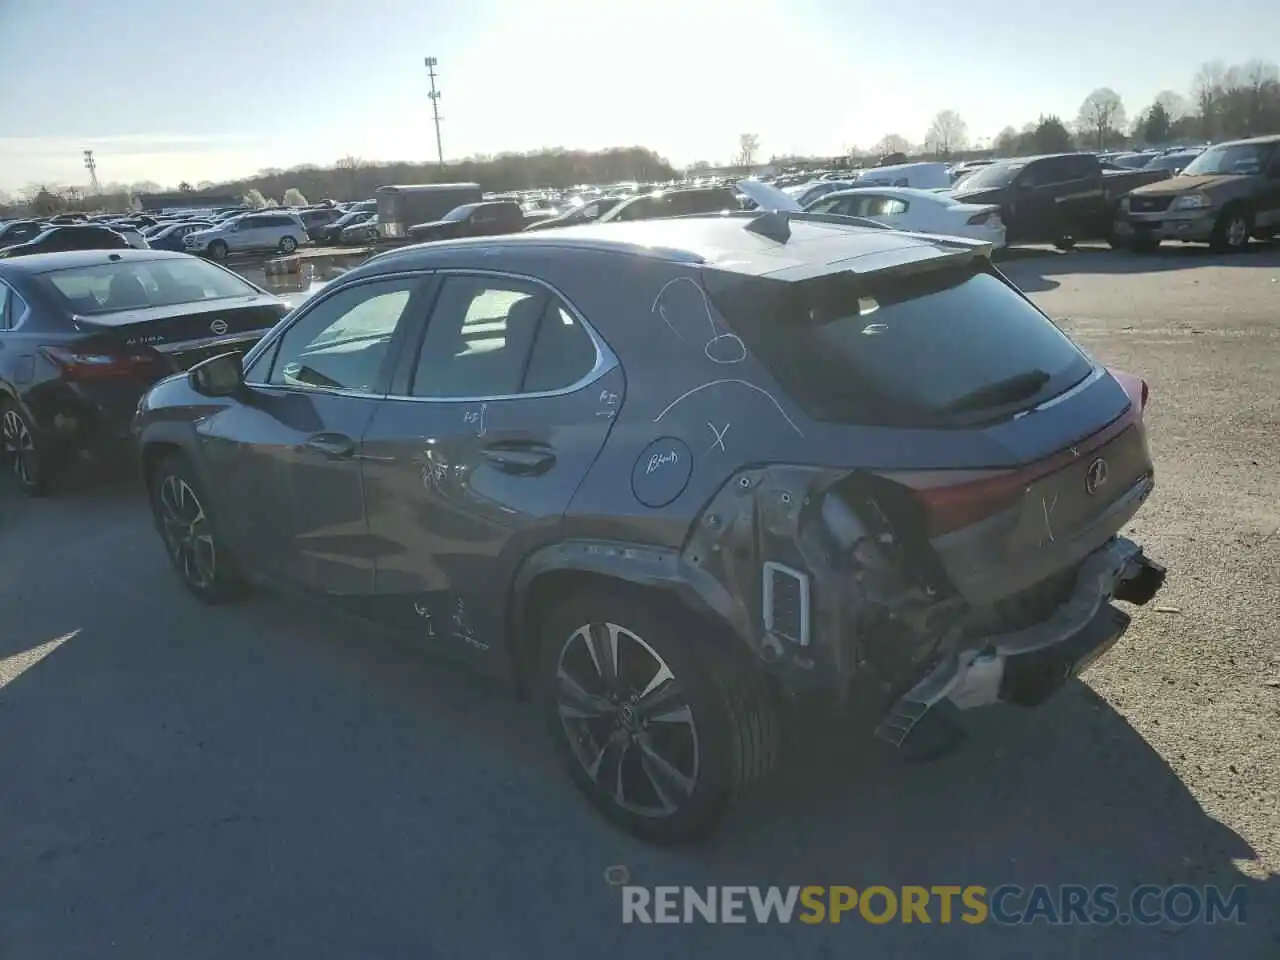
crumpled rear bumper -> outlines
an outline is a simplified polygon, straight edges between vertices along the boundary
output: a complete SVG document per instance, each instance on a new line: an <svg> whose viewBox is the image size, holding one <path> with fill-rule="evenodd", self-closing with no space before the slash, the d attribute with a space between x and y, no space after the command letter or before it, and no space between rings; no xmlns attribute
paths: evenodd
<svg viewBox="0 0 1280 960"><path fill-rule="evenodd" d="M896 746L901 745L914 727L935 707L946 701L963 710L1003 701L1025 705L1036 705L1049 697L1069 678L1078 674L1107 652L1123 636L1131 617L1111 604L1112 599L1144 605L1163 586L1165 568L1145 557L1139 544L1118 536L1084 560L1071 595L1047 619L1029 627L965 642L938 663L898 700L877 726L876 735Z"/></svg>

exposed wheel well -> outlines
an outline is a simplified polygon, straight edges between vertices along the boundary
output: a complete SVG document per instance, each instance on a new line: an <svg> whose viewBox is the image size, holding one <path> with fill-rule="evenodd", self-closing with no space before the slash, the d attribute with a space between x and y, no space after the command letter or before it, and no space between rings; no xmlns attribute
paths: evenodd
<svg viewBox="0 0 1280 960"><path fill-rule="evenodd" d="M142 470L144 482L150 490L151 479L155 470L163 460L172 455L182 455L181 448L175 444L161 441L149 444L142 450Z"/></svg>
<svg viewBox="0 0 1280 960"><path fill-rule="evenodd" d="M667 591L657 587L643 585L618 577L591 571L573 570L553 570L537 575L509 605L507 634L514 671L517 692L522 696L529 694L528 681L540 654L541 627L552 610L574 593L592 590L617 592L621 590L643 598L649 602L677 608L687 615L696 616Z"/></svg>

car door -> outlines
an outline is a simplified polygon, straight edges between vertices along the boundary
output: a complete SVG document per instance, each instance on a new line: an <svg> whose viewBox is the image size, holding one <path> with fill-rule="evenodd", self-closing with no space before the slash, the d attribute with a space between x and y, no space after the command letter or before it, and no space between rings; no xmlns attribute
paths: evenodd
<svg viewBox="0 0 1280 960"><path fill-rule="evenodd" d="M1264 181L1258 203L1255 225L1264 228L1268 227L1274 232L1280 232L1280 144L1272 147L1270 160L1263 171Z"/></svg>
<svg viewBox="0 0 1280 960"><path fill-rule="evenodd" d="M231 223L225 237L229 249L240 251L249 250L257 245L257 239L261 231L259 217L245 217Z"/></svg>
<svg viewBox="0 0 1280 960"><path fill-rule="evenodd" d="M244 396L238 402L200 424L198 432L212 496L219 501L238 552L264 574L337 596L369 594L373 587L373 560L364 513L361 438L379 403L410 315L420 310L424 277L408 273L349 283L320 294L248 364Z"/></svg>
<svg viewBox="0 0 1280 960"><path fill-rule="evenodd" d="M1055 157L1031 162L1016 177L1013 184L1008 217L1010 240L1035 241L1053 240L1061 236L1056 198L1058 186L1064 176L1061 162L1064 158Z"/></svg>
<svg viewBox="0 0 1280 960"><path fill-rule="evenodd" d="M445 272L419 349L408 353L386 402L379 405L364 436L366 508L370 534L376 546L376 587L378 614L391 622L414 625L424 639L454 657L477 660L498 671L507 664L500 654L507 592L518 565L531 550L557 536L565 509L605 440L623 394L622 373L608 351L563 297L534 280L479 272Z"/></svg>

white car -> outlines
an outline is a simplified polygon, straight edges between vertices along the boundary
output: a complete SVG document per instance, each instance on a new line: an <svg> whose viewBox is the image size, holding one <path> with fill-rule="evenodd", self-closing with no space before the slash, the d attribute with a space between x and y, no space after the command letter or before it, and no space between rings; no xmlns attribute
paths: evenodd
<svg viewBox="0 0 1280 960"><path fill-rule="evenodd" d="M309 237L302 221L296 212L278 210L247 213L224 220L209 228L188 234L184 239L185 252L207 255L216 260L225 259L230 252L278 250L282 254L291 254L301 245L309 242Z"/></svg>
<svg viewBox="0 0 1280 960"><path fill-rule="evenodd" d="M825 196L805 208L808 212L834 214L871 219L899 230L940 235L956 236L988 242L997 249L1006 245L1006 230L998 205L962 203L947 193L909 188L885 187L867 187L842 191Z"/></svg>
<svg viewBox="0 0 1280 960"><path fill-rule="evenodd" d="M871 187L848 189L827 195L805 208L781 190L754 180L741 180L735 187L756 203L760 209L790 212L805 212L859 217L877 222L898 230L975 239L992 244L993 250L1006 244L1006 231L997 204L961 204L946 192L900 187Z"/></svg>

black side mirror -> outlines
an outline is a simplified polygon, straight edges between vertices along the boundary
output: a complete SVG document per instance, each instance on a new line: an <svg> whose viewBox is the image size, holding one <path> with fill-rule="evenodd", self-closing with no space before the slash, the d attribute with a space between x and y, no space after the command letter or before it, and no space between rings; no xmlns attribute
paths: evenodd
<svg viewBox="0 0 1280 960"><path fill-rule="evenodd" d="M237 394L244 386L244 377L241 354L233 352L212 357L193 366L188 372L188 381L192 389L203 396L214 397L228 397Z"/></svg>

